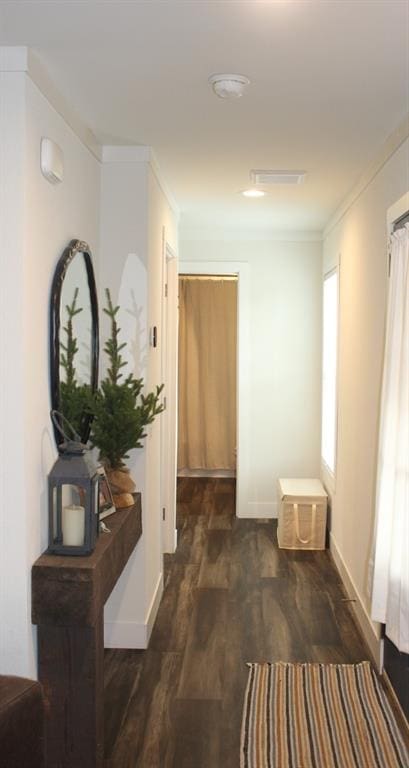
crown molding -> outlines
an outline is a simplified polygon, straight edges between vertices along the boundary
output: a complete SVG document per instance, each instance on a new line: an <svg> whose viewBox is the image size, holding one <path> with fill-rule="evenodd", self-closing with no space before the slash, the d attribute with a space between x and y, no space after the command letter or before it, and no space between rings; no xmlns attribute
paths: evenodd
<svg viewBox="0 0 409 768"><path fill-rule="evenodd" d="M409 137L409 112L397 128L386 140L379 151L374 161L371 163L347 196L331 217L324 229L323 234L323 240L327 237L332 230L340 221L366 189L392 156Z"/></svg>
<svg viewBox="0 0 409 768"><path fill-rule="evenodd" d="M102 163L116 163L151 162L152 152L151 148L149 146L141 145L104 145L101 149L101 155Z"/></svg>
<svg viewBox="0 0 409 768"><path fill-rule="evenodd" d="M240 241L258 241L295 243L302 242L322 242L322 231L294 230L282 230L251 228L230 228L201 227L183 226L183 222L179 232L180 242L205 241L220 241L231 242Z"/></svg>
<svg viewBox="0 0 409 768"><path fill-rule="evenodd" d="M163 175L159 165L155 153L151 148L151 157L150 162L151 168L160 187L163 193L166 198L171 209L176 219L176 223L179 224L181 212L179 207L174 196L169 187L166 180Z"/></svg>
<svg viewBox="0 0 409 768"><path fill-rule="evenodd" d="M175 199L167 183L162 174L152 147L144 145L103 145L101 155L103 164L116 163L145 163L149 165L168 203L178 222L180 215L180 211Z"/></svg>
<svg viewBox="0 0 409 768"><path fill-rule="evenodd" d="M28 49L23 46L0 46L0 72L28 72Z"/></svg>
<svg viewBox="0 0 409 768"><path fill-rule="evenodd" d="M0 46L0 72L9 73L16 72L25 73L35 85L51 105L99 162L106 163L121 162L125 163L142 162L148 163L178 222L180 210L163 176L151 147L143 145L101 145L92 132L65 100L51 79L39 58L28 48L24 46Z"/></svg>
<svg viewBox="0 0 409 768"><path fill-rule="evenodd" d="M28 74L30 78L49 102L93 155L97 160L101 161L101 148L95 136L91 130L82 120L77 113L67 102L55 85L38 57L28 48Z"/></svg>
<svg viewBox="0 0 409 768"><path fill-rule="evenodd" d="M52 81L38 57L29 48L22 46L1 46L0 51L0 72L10 73L15 72L25 73L51 105L99 162L101 155L100 147L93 133L83 122L76 112L67 103Z"/></svg>

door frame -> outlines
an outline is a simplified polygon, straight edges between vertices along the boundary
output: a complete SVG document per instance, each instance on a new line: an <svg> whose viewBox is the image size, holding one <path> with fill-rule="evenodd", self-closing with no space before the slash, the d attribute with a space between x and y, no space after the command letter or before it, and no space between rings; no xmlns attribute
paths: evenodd
<svg viewBox="0 0 409 768"><path fill-rule="evenodd" d="M165 409L161 418L161 504L162 516L161 545L162 553L174 553L176 546L176 483L177 461L177 392L178 348L178 278L177 257L175 252L167 241L165 231L163 235L162 260L162 319L161 369L164 386Z"/></svg>
<svg viewBox="0 0 409 768"><path fill-rule="evenodd" d="M190 274L229 275L237 275L237 413L236 420L237 442L236 487L236 516L243 518L248 517L249 488L250 430L250 418L249 414L250 400L249 393L250 347L250 338L249 329L250 325L249 266L248 262L228 261L184 261L179 263L179 275Z"/></svg>

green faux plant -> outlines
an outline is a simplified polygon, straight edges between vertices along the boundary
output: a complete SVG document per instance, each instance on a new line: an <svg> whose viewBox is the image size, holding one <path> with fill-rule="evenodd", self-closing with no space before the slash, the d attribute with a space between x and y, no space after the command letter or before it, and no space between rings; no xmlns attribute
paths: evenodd
<svg viewBox="0 0 409 768"><path fill-rule="evenodd" d="M66 304L67 322L63 329L65 336L65 344L62 340L60 344L62 351L60 357L60 363L65 375L65 380L60 381L60 410L78 434L82 434L82 429L87 412L90 393L90 388L88 384L78 384L75 363L75 358L79 350L76 337L74 336L73 319L82 312L82 308L77 307L77 302L79 289L75 288L74 295L71 304Z"/></svg>
<svg viewBox="0 0 409 768"><path fill-rule="evenodd" d="M137 379L131 374L125 377L122 370L126 365L121 353L127 344L119 342L120 329L117 323L117 315L120 308L112 303L110 291L106 289L107 306L104 310L111 322L111 334L103 347L110 363L106 376L101 382L99 389L90 399L90 410L93 416L91 428L91 443L99 449L99 458L109 471L124 468L124 459L129 458L129 451L134 448L142 447L142 441L146 436L145 427L153 422L156 416L165 409L159 399L164 385L157 386L154 392L143 395L143 378Z"/></svg>

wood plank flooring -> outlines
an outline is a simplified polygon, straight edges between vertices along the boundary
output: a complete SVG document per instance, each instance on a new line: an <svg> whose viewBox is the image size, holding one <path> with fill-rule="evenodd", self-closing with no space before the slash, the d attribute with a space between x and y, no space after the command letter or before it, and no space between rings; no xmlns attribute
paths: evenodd
<svg viewBox="0 0 409 768"><path fill-rule="evenodd" d="M356 662L369 658L368 651L356 626L341 583L328 552L279 551L276 542L276 523L269 520L239 520L234 517L235 483L229 479L183 479L178 480L178 518L179 540L176 554L166 557L165 589L148 651L109 650L105 652L105 768L237 768L239 764L239 742L242 706L249 661L315 661L341 663Z"/></svg>

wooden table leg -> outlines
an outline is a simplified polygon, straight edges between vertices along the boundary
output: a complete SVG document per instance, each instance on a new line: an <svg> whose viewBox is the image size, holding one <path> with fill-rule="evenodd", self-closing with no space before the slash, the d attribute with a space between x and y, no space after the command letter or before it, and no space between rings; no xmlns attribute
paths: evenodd
<svg viewBox="0 0 409 768"><path fill-rule="evenodd" d="M39 678L44 687L46 703L46 768L103 768L103 656L104 652L103 631L103 615L100 615L95 627L63 627L38 625L39 663Z"/></svg>

